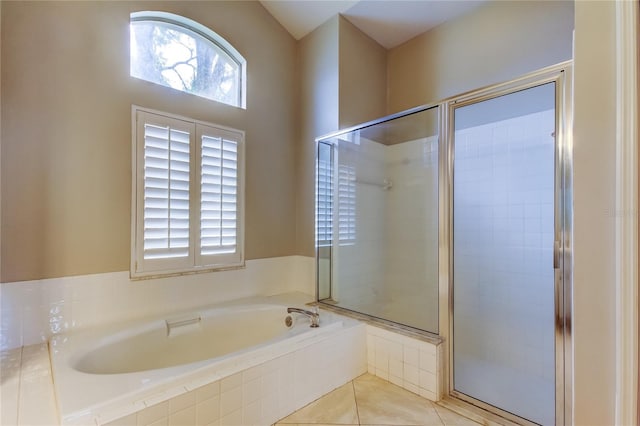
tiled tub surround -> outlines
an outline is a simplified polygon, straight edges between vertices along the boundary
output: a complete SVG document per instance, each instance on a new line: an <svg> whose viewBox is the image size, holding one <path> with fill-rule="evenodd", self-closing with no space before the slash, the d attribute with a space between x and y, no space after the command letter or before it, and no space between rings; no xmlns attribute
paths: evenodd
<svg viewBox="0 0 640 426"><path fill-rule="evenodd" d="M219 419L224 419L224 424L269 424L325 394L366 371L365 326L356 321L327 312L321 312L321 328L309 328L307 318L300 318L292 331L285 328L284 335L226 356L159 369L115 374L88 374L75 369L78 359L84 355L82 348L109 341L111 329L106 335L92 332L57 336L50 344L56 389L62 424L104 424L138 412L135 417L144 424L150 424L158 419L148 420L147 412L156 413L166 406L170 415L192 404L193 413L197 413L197 403L206 389L219 389ZM267 298L270 304L282 299L282 322L286 315L285 306L302 306L291 302L291 296ZM182 424L208 424L217 420L211 412L196 423L187 422ZM185 351L190 352L206 346L185 342ZM206 335L193 331L195 339L207 339ZM130 367L116 365L115 370L131 371ZM251 334L251 330L236 329L231 332ZM203 321L211 313L203 312ZM256 306L256 299L247 303ZM146 346L150 347L153 343L147 341ZM225 310L221 307L211 312ZM144 339L139 335L134 339ZM154 359L151 352L150 361Z"/></svg>
<svg viewBox="0 0 640 426"><path fill-rule="evenodd" d="M183 394L153 405L154 401L149 402L148 407L139 412L106 424L113 425L165 425L174 426L197 425L243 426L272 424L365 372L366 366L364 346L365 332L363 324L331 334L330 338L319 341L290 353L245 369L239 368L238 372L200 387L187 387Z"/></svg>
<svg viewBox="0 0 640 426"><path fill-rule="evenodd" d="M313 291L314 262L312 258L294 256L279 258L248 261L246 269L152 280L130 281L127 272L114 273L5 284L0 285L2 366L2 424L55 424L57 414L45 342L56 335L107 326L106 324L163 315L191 309L195 307L244 297L296 291L309 294ZM217 376L200 377L200 382L194 381L165 387L135 401L126 409L105 413L89 424L139 425L146 424L243 424L260 416L254 424L270 424L366 371L431 400L440 398L442 356L437 343L397 334L374 326L360 324L332 331L317 341L308 341L288 353L273 353L270 358L254 359L245 365L234 364ZM33 413L42 413L47 419L32 420Z"/></svg>
<svg viewBox="0 0 640 426"><path fill-rule="evenodd" d="M369 373L388 381L432 401L438 401L442 398L443 376L443 344L438 337L421 339L411 337L367 324L367 369Z"/></svg>
<svg viewBox="0 0 640 426"><path fill-rule="evenodd" d="M55 335L129 320L182 311L201 306L252 296L266 296L289 292L300 292L310 295L314 294L314 258L295 255L277 258L247 260L245 268L234 270L134 281L130 281L128 271L30 281L5 283L0 284L0 351L45 342Z"/></svg>
<svg viewBox="0 0 640 426"><path fill-rule="evenodd" d="M48 347L46 343L0 351L0 424L4 426L27 425L58 425L58 416L50 366Z"/></svg>
<svg viewBox="0 0 640 426"><path fill-rule="evenodd" d="M163 425L176 424L205 424L222 425L228 422L250 419L260 404L260 412L267 412L277 398L278 412L293 412L294 399L313 400L308 393L297 399L300 381L304 382L299 389L306 391L311 386L322 386L325 375L333 372L335 368L346 368L338 359L348 353L335 354L335 349L343 347L341 342L337 340L331 342L323 341L291 354L276 358L259 366L247 368L224 379L185 392L181 395L153 405L115 420L110 424L131 426L149 424ZM2 425L47 424L57 424L55 402L47 355L46 345L42 344L2 352ZM367 356L369 372L392 381L404 388L430 399L427 387L420 388L420 378L423 377L423 385L428 386L427 373L435 367L437 383L435 389L439 393L441 365L441 346L367 325L366 330L366 347L361 327L358 333L358 343L354 346L360 357ZM239 399L249 401L255 399L260 384L259 398L242 409L228 410L237 406ZM34 370L38 372L38 381L24 380L18 385L21 376L28 378ZM321 355L328 357L324 362L317 363L314 357ZM352 342L352 336L348 334L342 337L344 342ZM43 414L35 422L32 417L35 413ZM28 354L22 358L22 373L20 367L20 354ZM48 385L49 393L42 387ZM460 424L457 420L450 424Z"/></svg>

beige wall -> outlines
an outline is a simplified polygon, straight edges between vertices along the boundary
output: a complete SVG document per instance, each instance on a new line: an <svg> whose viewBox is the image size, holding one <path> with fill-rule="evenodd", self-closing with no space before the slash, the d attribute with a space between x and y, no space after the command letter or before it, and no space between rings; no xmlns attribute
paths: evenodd
<svg viewBox="0 0 640 426"><path fill-rule="evenodd" d="M488 85L510 80L529 72L570 59L572 55L573 1L493 1L458 19L435 28L387 52L343 18L339 18L339 39L326 42L324 48L319 47L320 34L326 35L329 30L327 24L301 41L300 46L301 57L339 45L339 93L331 92L316 93L317 98L309 98L310 90L305 91L305 85L318 88L328 80L319 73L301 72L303 105L316 103L316 109L327 115L325 97L338 96L338 123L342 128ZM338 127L311 130L310 123L326 121L303 107L302 132L298 154L297 253L309 256L313 255L314 197L313 174L313 138ZM334 63L316 58L314 64L335 79ZM379 67L386 60L386 82L379 82L385 74ZM386 101L386 112L380 106ZM386 88L385 94L376 84ZM337 25L334 18L331 25ZM333 52L332 61L336 60Z"/></svg>
<svg viewBox="0 0 640 426"><path fill-rule="evenodd" d="M342 128L374 119L385 115L386 95L386 50L341 16L335 16L301 40L299 44L301 111L301 129L297 155L297 207L296 218L297 254L314 257L315 201L315 138Z"/></svg>
<svg viewBox="0 0 640 426"><path fill-rule="evenodd" d="M339 24L339 124L341 129L386 116L387 86L387 50L365 34L351 23L345 17L340 17Z"/></svg>
<svg viewBox="0 0 640 426"><path fill-rule="evenodd" d="M0 125L1 281L10 281L128 269L129 249L131 165L130 106L135 103L247 130L247 258L286 255L296 253L313 254L313 175L305 172L313 169L313 137L334 130L339 123L337 18L298 43L300 72L296 81L295 43L258 4L241 2L191 3L187 2L135 3L42 3L1 1L0 6L0 85ZM614 424L614 359L613 219L607 212L613 211L615 54L613 2L575 2L576 29L574 155L575 175L574 395L575 425ZM444 25L389 52L389 113L490 83L504 80L567 58L573 12L563 3L495 2L458 21ZM128 78L128 13L140 9L160 9L185 15L210 26L230 41L248 59L249 75L248 110L237 110ZM294 165L294 136L296 129L296 86L300 91L301 126ZM297 212L293 229L294 185Z"/></svg>
<svg viewBox="0 0 640 426"><path fill-rule="evenodd" d="M456 20L441 25L389 51L388 64L388 110L389 114L427 103L437 102L442 99L492 84L507 81L532 71L567 60L571 58L573 21L573 1L493 1Z"/></svg>
<svg viewBox="0 0 640 426"><path fill-rule="evenodd" d="M615 2L587 2L577 1L575 10L574 134L574 311L573 315L574 345L574 425L613 425L615 396L615 240L615 137L616 129L615 100L616 86Z"/></svg>
<svg viewBox="0 0 640 426"><path fill-rule="evenodd" d="M297 127L296 42L258 2L8 2L3 0L2 5L2 153L2 277L3 282L125 270L129 269L131 176L131 105L135 104L246 130L246 258L250 259L295 254L295 191L295 138ZM230 42L247 60L248 89L246 110L226 106L129 77L128 13L140 10L164 10L193 19L211 28Z"/></svg>
<svg viewBox="0 0 640 426"><path fill-rule="evenodd" d="M2 79L0 78L0 220L2 216L2 154L2 118ZM0 282L2 282L1 278L2 276L2 264L1 260L2 246L2 232L1 219L0 221ZM2 33L2 6L4 2L0 1L0 36ZM2 75L2 43L0 37L0 76Z"/></svg>
<svg viewBox="0 0 640 426"><path fill-rule="evenodd" d="M296 253L308 256L314 256L315 226L315 137L337 130L339 122L338 114L339 102L339 72L338 68L339 58L339 17L335 16L299 41L298 50L299 54L300 116L300 135L297 146L296 157Z"/></svg>

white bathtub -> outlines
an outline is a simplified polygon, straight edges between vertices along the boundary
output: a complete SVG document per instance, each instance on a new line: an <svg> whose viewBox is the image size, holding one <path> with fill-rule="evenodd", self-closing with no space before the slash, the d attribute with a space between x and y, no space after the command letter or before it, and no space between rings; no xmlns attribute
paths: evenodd
<svg viewBox="0 0 640 426"><path fill-rule="evenodd" d="M286 356L322 341L329 340L343 331L361 326L357 322L321 310L320 328L310 328L309 318L293 313L294 323L292 327L285 326L286 306L305 307L286 296L281 298L254 299L173 315L144 322L105 328L100 330L57 336L50 343L52 366L59 410L62 424L102 424L123 417L246 370ZM359 359L351 375L365 368L367 362Z"/></svg>

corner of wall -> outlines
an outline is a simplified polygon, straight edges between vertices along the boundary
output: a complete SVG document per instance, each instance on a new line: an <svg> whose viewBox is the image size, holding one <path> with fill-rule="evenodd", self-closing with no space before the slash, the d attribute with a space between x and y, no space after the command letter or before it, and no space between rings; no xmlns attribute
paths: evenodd
<svg viewBox="0 0 640 426"><path fill-rule="evenodd" d="M614 424L616 390L615 339L615 262L615 178L616 174L615 153L616 117L615 105L616 77L615 2L575 2L574 110L573 146L574 170L574 183L573 187L574 253L573 323L572 330L574 352L573 396L574 424Z"/></svg>
<svg viewBox="0 0 640 426"><path fill-rule="evenodd" d="M339 54L338 39L339 17L336 15L299 41L298 46L298 58L300 109L300 127L298 144L296 152L296 254L304 256L314 256L314 204L315 138L323 134L336 130L338 126L338 78L338 58Z"/></svg>
<svg viewBox="0 0 640 426"><path fill-rule="evenodd" d="M2 276L2 153L2 87L2 43L3 37L1 36L2 32L2 11L3 3L4 2L0 1L0 285L3 281Z"/></svg>
<svg viewBox="0 0 640 426"><path fill-rule="evenodd" d="M340 15L339 20L339 118L339 127L343 128L376 119L386 115L387 91L387 50L382 46L363 32L346 18Z"/></svg>

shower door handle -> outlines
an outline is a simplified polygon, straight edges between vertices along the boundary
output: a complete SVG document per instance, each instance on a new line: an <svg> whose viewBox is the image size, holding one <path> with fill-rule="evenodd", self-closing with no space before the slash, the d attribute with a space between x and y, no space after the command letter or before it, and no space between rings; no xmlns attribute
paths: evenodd
<svg viewBox="0 0 640 426"><path fill-rule="evenodd" d="M560 242L556 240L555 242L554 240L553 257L553 265L554 269L559 269L560 267Z"/></svg>

